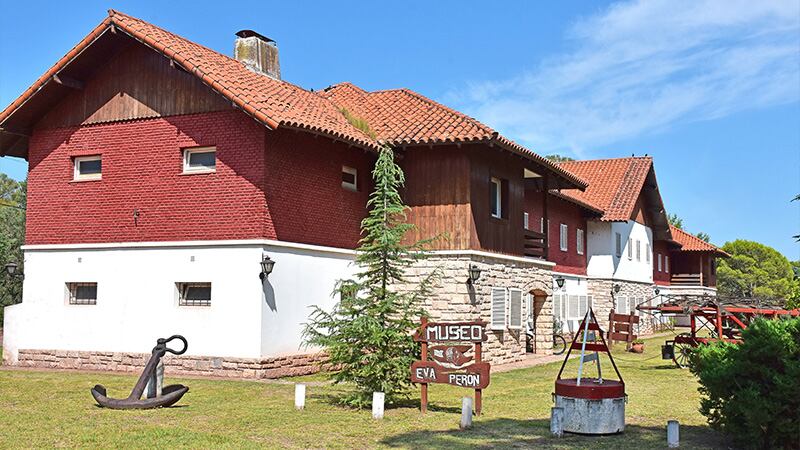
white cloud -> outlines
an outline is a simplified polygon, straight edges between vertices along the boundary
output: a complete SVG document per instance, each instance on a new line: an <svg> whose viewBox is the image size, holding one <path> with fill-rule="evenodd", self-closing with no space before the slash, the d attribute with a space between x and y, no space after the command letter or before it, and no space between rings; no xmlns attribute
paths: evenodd
<svg viewBox="0 0 800 450"><path fill-rule="evenodd" d="M464 91L448 93L447 101L514 138L541 151L570 151L580 156L588 148L666 129L677 123L718 118L740 111L793 102L800 100L800 2L795 0L779 1L704 0L699 1L649 0L617 3L598 14L578 20L565 34L573 50L563 55L543 61L537 68L505 80L473 82Z"/></svg>

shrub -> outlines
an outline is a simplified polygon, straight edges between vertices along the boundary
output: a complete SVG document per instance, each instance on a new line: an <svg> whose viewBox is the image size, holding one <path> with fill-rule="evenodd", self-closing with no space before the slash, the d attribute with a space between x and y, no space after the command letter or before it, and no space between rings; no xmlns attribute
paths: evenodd
<svg viewBox="0 0 800 450"><path fill-rule="evenodd" d="M699 378L701 386L699 390L702 395L700 412L707 417L710 425L727 433L743 447L756 448L800 448L800 318L787 320L756 319L742 334L743 344L717 343L699 347L692 355L691 371Z"/></svg>

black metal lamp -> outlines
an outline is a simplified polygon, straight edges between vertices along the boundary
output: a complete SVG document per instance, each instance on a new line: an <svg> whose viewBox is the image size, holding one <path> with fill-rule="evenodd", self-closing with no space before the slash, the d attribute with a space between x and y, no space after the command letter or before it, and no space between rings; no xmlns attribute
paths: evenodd
<svg viewBox="0 0 800 450"><path fill-rule="evenodd" d="M269 275L273 270L275 263L275 261L270 258L267 254L264 254L260 263L261 267L261 272L258 277L263 281L267 279Z"/></svg>
<svg viewBox="0 0 800 450"><path fill-rule="evenodd" d="M660 288L657 286L655 286L654 289L654 293L657 297L660 293Z"/></svg>
<svg viewBox="0 0 800 450"><path fill-rule="evenodd" d="M469 269L469 277L467 281L468 284L473 284L479 280L481 274L481 270L477 264L472 264Z"/></svg>
<svg viewBox="0 0 800 450"><path fill-rule="evenodd" d="M18 272L18 264L17 264L13 262L9 262L4 266L5 272L9 277L16 277L23 278L24 274L20 272Z"/></svg>
<svg viewBox="0 0 800 450"><path fill-rule="evenodd" d="M565 279L562 277L560 276L555 279L557 285L559 289L563 288L563 287L565 283Z"/></svg>
<svg viewBox="0 0 800 450"><path fill-rule="evenodd" d="M612 293L614 294L619 293L621 289L621 285L619 283L615 283L612 287Z"/></svg>

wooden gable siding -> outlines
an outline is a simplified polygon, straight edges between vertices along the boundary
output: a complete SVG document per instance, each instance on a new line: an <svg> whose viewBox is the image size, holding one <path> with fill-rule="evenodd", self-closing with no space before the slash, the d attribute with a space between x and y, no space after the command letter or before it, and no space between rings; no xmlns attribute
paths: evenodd
<svg viewBox="0 0 800 450"><path fill-rule="evenodd" d="M403 197L404 201L410 208L407 221L417 228L407 235L407 242L415 242L422 239L428 239L446 233L447 238L434 241L432 249L470 249L473 229L470 201L470 187L469 180L470 162L466 153L455 146L433 147L412 147L405 151L400 163L406 175L406 181Z"/></svg>
<svg viewBox="0 0 800 450"><path fill-rule="evenodd" d="M83 81L85 86L70 93L39 121L36 128L56 128L142 118L150 118L225 110L232 108L231 104L192 74L170 66L169 61L159 54L138 43L132 43L106 61L98 63L98 70L88 79Z"/></svg>

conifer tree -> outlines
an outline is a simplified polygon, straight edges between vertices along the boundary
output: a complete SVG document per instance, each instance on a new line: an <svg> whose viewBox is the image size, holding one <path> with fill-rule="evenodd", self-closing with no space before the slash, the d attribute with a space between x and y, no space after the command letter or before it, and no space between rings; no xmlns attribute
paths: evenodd
<svg viewBox="0 0 800 450"><path fill-rule="evenodd" d="M303 333L305 345L322 346L329 356L329 363L338 370L332 375L335 383L347 382L355 384L355 390L340 399L345 404L359 408L370 405L373 391L384 392L388 405L408 396L411 385L409 372L411 363L419 357L419 346L410 335L417 326L420 316L426 314L421 305L440 274L436 270L421 280L413 290L397 291L396 287L403 282L404 270L416 260L425 257L424 249L431 240L421 241L412 245L403 244L404 235L414 227L406 222L406 208L398 191L404 185L404 175L400 167L395 163L393 151L386 146L379 154L373 173L375 187L368 201L369 215L361 222L362 236L355 261L359 269L354 279L339 280L333 292L340 299L331 312L315 306Z"/></svg>

